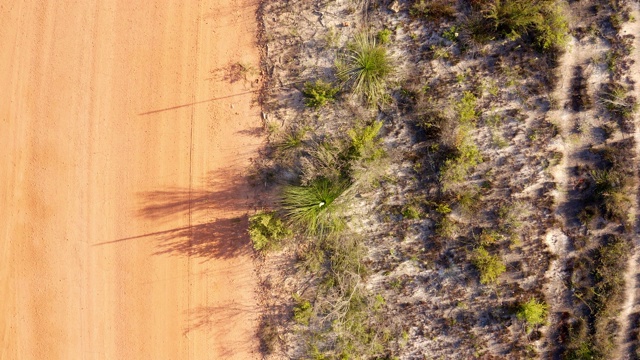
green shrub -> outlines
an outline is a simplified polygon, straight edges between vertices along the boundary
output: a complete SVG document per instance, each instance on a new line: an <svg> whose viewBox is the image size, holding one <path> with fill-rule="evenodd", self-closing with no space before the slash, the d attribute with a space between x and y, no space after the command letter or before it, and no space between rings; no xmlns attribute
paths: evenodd
<svg viewBox="0 0 640 360"><path fill-rule="evenodd" d="M309 300L301 299L298 295L294 295L294 299L298 303L294 307L293 312L294 310L294 319L298 324L305 325L309 325L310 318L313 312L313 307Z"/></svg>
<svg viewBox="0 0 640 360"><path fill-rule="evenodd" d="M421 215L420 209L413 205L408 205L406 206L405 206L402 212L403 217L406 219L419 219Z"/></svg>
<svg viewBox="0 0 640 360"><path fill-rule="evenodd" d="M535 31L535 39L537 47L543 51L557 48L561 48L565 46L568 40L569 26L567 21L563 13L563 9L557 4L552 4L547 6L541 23L537 24Z"/></svg>
<svg viewBox="0 0 640 360"><path fill-rule="evenodd" d="M351 140L350 152L349 157L352 159L374 160L380 158L384 153L384 149L381 148L381 141L377 137L383 125L382 121L375 121L370 125L351 129L347 132Z"/></svg>
<svg viewBox="0 0 640 360"><path fill-rule="evenodd" d="M472 258L472 262L476 267L480 274L480 282L483 284L495 283L500 275L506 271L506 267L498 255L490 255L487 250L482 247L478 247L473 251Z"/></svg>
<svg viewBox="0 0 640 360"><path fill-rule="evenodd" d="M287 228L280 218L273 212L267 212L263 213L259 213L250 217L249 222L249 227L248 231L254 247L257 251L270 250L276 248L283 239L291 235L291 231Z"/></svg>
<svg viewBox="0 0 640 360"><path fill-rule="evenodd" d="M288 186L285 188L282 200L282 205L286 216L292 223L305 229L307 233L312 235L329 233L340 229L342 224L338 216L339 204L336 203L336 199L342 195L348 187L348 184L343 181L334 181L324 178L320 178L315 180L307 186Z"/></svg>
<svg viewBox="0 0 640 360"><path fill-rule="evenodd" d="M520 305L517 314L517 318L522 321L526 321L530 325L534 326L544 324L546 320L548 308L547 304L543 302L539 302L535 299L532 299L527 302Z"/></svg>
<svg viewBox="0 0 640 360"><path fill-rule="evenodd" d="M355 36L353 41L347 45L346 51L336 60L337 75L342 81L344 85L349 85L355 94L362 96L369 104L375 104L384 99L386 92L386 81L392 70L390 59L385 48L377 43L375 39L367 33L363 32Z"/></svg>
<svg viewBox="0 0 640 360"><path fill-rule="evenodd" d="M444 31L442 37L452 42L454 42L458 40L459 32L460 30L458 26L454 25Z"/></svg>
<svg viewBox="0 0 640 360"><path fill-rule="evenodd" d="M461 124L467 124L471 123L476 120L478 114L476 113L477 100L476 96L470 91L465 91L460 101L456 103L455 108L458 115L458 118Z"/></svg>
<svg viewBox="0 0 640 360"><path fill-rule="evenodd" d="M493 245L502 239L502 235L500 235L497 231L493 230L484 229L480 235L479 238L479 244L483 247L489 246Z"/></svg>
<svg viewBox="0 0 640 360"><path fill-rule="evenodd" d="M390 40L390 36L391 36L393 32L389 29L383 29L377 33L376 37L379 43L383 45L388 44Z"/></svg>
<svg viewBox="0 0 640 360"><path fill-rule="evenodd" d="M336 87L333 87L331 83L319 79L312 83L310 82L305 83L302 92L304 97L305 105L309 107L317 108L326 105L326 104L335 100L335 96L340 89Z"/></svg>

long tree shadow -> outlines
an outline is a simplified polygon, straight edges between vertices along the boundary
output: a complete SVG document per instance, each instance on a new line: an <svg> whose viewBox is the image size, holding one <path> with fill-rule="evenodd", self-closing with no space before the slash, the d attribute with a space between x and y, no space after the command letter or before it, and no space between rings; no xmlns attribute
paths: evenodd
<svg viewBox="0 0 640 360"><path fill-rule="evenodd" d="M247 231L248 219L246 212L250 206L250 195L251 189L239 175L221 169L218 173L211 174L206 186L212 190L180 188L171 188L138 194L140 203L137 215L158 225L165 223L176 223L176 220L183 220L182 226L136 235L96 244L93 246L99 246L146 238L152 239L155 244L154 255L162 255L166 254L199 258L205 261L211 259L228 259L253 252ZM217 179L228 179L223 182Z"/></svg>
<svg viewBox="0 0 640 360"><path fill-rule="evenodd" d="M248 235L246 231L248 224L247 216L243 216L238 218L224 219L226 218L218 219L205 223L177 229L156 237L158 241L157 249L153 254L160 255L166 254L186 256L200 258L205 260L214 258L221 259L233 258L240 255L251 254L253 250L250 245Z"/></svg>

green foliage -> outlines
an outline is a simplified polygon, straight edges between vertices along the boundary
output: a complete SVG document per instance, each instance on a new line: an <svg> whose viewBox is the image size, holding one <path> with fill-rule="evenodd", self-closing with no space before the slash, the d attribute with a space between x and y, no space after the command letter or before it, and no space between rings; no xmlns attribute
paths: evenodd
<svg viewBox="0 0 640 360"><path fill-rule="evenodd" d="M293 311L294 313L294 320L299 324L304 325L308 325L311 317L313 313L313 309L312 305L309 300L303 299L298 296L294 294L294 299L298 303L294 307Z"/></svg>
<svg viewBox="0 0 640 360"><path fill-rule="evenodd" d="M383 45L387 44L390 42L390 38L393 32L389 29L387 29L385 28L377 33L376 37L379 43Z"/></svg>
<svg viewBox="0 0 640 360"><path fill-rule="evenodd" d="M472 262L476 267L480 274L480 282L483 284L495 283L500 275L506 271L506 267L498 255L490 255L486 249L482 247L478 247L473 251L472 258Z"/></svg>
<svg viewBox="0 0 640 360"><path fill-rule="evenodd" d="M542 13L543 5L541 1L519 0L497 0L489 6L485 17L492 21L497 32L511 38L517 38L532 29L538 24L542 23L543 19Z"/></svg>
<svg viewBox="0 0 640 360"><path fill-rule="evenodd" d="M444 31L442 37L452 42L454 42L458 40L459 32L460 30L458 26L454 25Z"/></svg>
<svg viewBox="0 0 640 360"><path fill-rule="evenodd" d="M473 93L469 91L465 91L460 101L456 103L455 108L458 115L459 122L462 124L467 124L471 123L475 121L478 115L476 111L477 102L477 98Z"/></svg>
<svg viewBox="0 0 640 360"><path fill-rule="evenodd" d="M335 96L340 89L336 87L333 87L331 83L319 79L312 83L310 82L305 83L302 91L304 98L306 106L316 108L321 107L335 100Z"/></svg>
<svg viewBox="0 0 640 360"><path fill-rule="evenodd" d="M479 244L483 247L485 247L493 245L503 238L502 237L497 231L493 230L484 229L480 235L479 238Z"/></svg>
<svg viewBox="0 0 640 360"><path fill-rule="evenodd" d="M520 305L517 313L517 317L519 320L527 322L527 324L534 326L537 325L543 325L546 321L548 306L545 302L539 302L535 299L532 299L527 302Z"/></svg>
<svg viewBox="0 0 640 360"><path fill-rule="evenodd" d="M448 191L457 184L466 180L472 168L482 162L482 157L476 145L470 137L468 127L461 127L458 132L458 138L457 142L460 144L457 152L453 157L446 160L444 164L440 169L440 181L444 191Z"/></svg>
<svg viewBox="0 0 640 360"><path fill-rule="evenodd" d="M250 217L249 222L249 234L254 247L258 251L264 251L276 248L283 239L291 235L291 231L287 228L280 218L273 212L266 212L264 213L259 213Z"/></svg>
<svg viewBox="0 0 640 360"><path fill-rule="evenodd" d="M367 33L363 32L356 35L351 43L347 46L346 51L336 60L337 75L342 81L344 85L349 85L355 94L361 96L370 104L375 104L383 100L386 94L386 81L392 70L390 58L385 48L377 43L375 39Z"/></svg>
<svg viewBox="0 0 640 360"><path fill-rule="evenodd" d="M370 125L351 129L347 132L351 140L350 152L349 157L352 159L374 160L379 158L384 155L384 151L381 147L381 141L377 137L383 125L382 121L375 121Z"/></svg>
<svg viewBox="0 0 640 360"><path fill-rule="evenodd" d="M568 23L563 14L563 10L557 2L552 0L542 0L538 1L522 0L497 0L489 5L484 17L491 22L495 30L499 35L514 39L518 38L525 34L530 33L533 35L535 44L540 50L547 50L563 47L566 43L569 29Z"/></svg>
<svg viewBox="0 0 640 360"><path fill-rule="evenodd" d="M555 3L547 6L544 13L543 20L541 23L537 24L535 37L536 45L544 51L556 48L561 48L565 46L568 39L569 27L568 22L563 14L563 10L559 4Z"/></svg>
<svg viewBox="0 0 640 360"><path fill-rule="evenodd" d="M348 188L348 184L343 181L334 181L324 178L318 178L307 186L289 186L285 188L282 200L282 205L286 216L292 223L305 229L307 233L313 235L329 233L340 230L343 225L338 215L339 205L336 201Z"/></svg>
<svg viewBox="0 0 640 360"><path fill-rule="evenodd" d="M408 205L406 206L405 206L402 212L403 217L406 219L419 219L421 215L420 209L413 205Z"/></svg>

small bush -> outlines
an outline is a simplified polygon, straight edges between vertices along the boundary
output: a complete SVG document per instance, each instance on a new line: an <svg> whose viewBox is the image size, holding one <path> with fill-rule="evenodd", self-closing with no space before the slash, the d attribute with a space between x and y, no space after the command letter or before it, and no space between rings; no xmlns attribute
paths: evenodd
<svg viewBox="0 0 640 360"><path fill-rule="evenodd" d="M355 36L353 41L348 45L345 52L336 60L337 75L342 81L344 85L349 85L355 94L362 96L369 104L375 104L381 101L385 97L386 91L386 81L392 70L390 58L385 48L377 43L375 39L367 33L360 33Z"/></svg>
<svg viewBox="0 0 640 360"><path fill-rule="evenodd" d="M370 125L351 129L347 132L351 140L350 152L349 157L352 159L374 160L380 158L384 153L384 149L381 148L381 142L377 137L383 125L382 121L375 121Z"/></svg>
<svg viewBox="0 0 640 360"><path fill-rule="evenodd" d="M408 205L406 206L405 206L402 212L403 217L406 219L419 219L421 215L420 209L413 205Z"/></svg>
<svg viewBox="0 0 640 360"><path fill-rule="evenodd" d="M492 230L484 229L480 235L479 238L479 244L483 247L485 247L490 246L495 244L500 240L502 239L502 235L501 235L496 231Z"/></svg>
<svg viewBox="0 0 640 360"><path fill-rule="evenodd" d="M307 233L313 235L322 234L339 230L341 227L341 221L338 216L339 204L336 203L336 199L342 195L349 185L342 181L334 181L324 178L319 178L307 186L289 186L285 188L282 200L282 205L286 216L292 223L305 229Z"/></svg>
<svg viewBox="0 0 640 360"><path fill-rule="evenodd" d="M545 323L548 309L548 305L543 302L539 302L535 299L532 299L527 302L520 305L517 313L517 317L519 320L527 322L527 324L534 326L537 325L541 325Z"/></svg>
<svg viewBox="0 0 640 360"><path fill-rule="evenodd" d="M461 124L467 124L471 123L476 120L477 116L476 108L477 104L477 99L475 95L468 91L463 92L463 96L457 104L456 102L455 108L458 115L458 118Z"/></svg>
<svg viewBox="0 0 640 360"><path fill-rule="evenodd" d="M478 247L473 251L472 258L472 262L476 267L480 274L480 282L483 284L495 283L500 275L506 271L506 267L498 255L490 255L486 249L482 247Z"/></svg>
<svg viewBox="0 0 640 360"><path fill-rule="evenodd" d="M264 213L261 213L251 216L249 220L249 227L248 231L254 247L258 251L264 251L276 248L283 239L291 235L291 231L287 228L280 218L273 212L268 212Z"/></svg>
<svg viewBox="0 0 640 360"><path fill-rule="evenodd" d="M302 92L304 97L305 105L309 107L317 108L326 105L326 104L335 100L335 96L340 89L336 87L333 87L331 83L319 79L312 83L310 82L305 83Z"/></svg>
<svg viewBox="0 0 640 360"><path fill-rule="evenodd" d="M392 31L389 29L384 29L378 32L376 37L379 43L383 45L387 44L390 42L390 38L392 34Z"/></svg>
<svg viewBox="0 0 640 360"><path fill-rule="evenodd" d="M298 303L294 307L293 312L294 310L294 319L298 324L305 325L309 325L310 318L313 312L313 307L309 300L302 299L298 296L294 294L294 299Z"/></svg>

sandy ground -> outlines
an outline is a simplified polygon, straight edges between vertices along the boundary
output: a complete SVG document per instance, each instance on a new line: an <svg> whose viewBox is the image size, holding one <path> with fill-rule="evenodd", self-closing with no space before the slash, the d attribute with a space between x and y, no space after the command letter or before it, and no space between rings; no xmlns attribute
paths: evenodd
<svg viewBox="0 0 640 360"><path fill-rule="evenodd" d="M255 4L254 0L41 1L11 0L0 3L0 130L0 264L0 359L246 359L259 357L255 332L257 321L256 284L250 246L244 232L247 210L253 195L243 179L249 159L259 144L260 119L255 94L259 54L255 42ZM250 71L241 72L235 63L242 63Z"/></svg>

